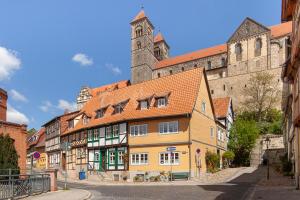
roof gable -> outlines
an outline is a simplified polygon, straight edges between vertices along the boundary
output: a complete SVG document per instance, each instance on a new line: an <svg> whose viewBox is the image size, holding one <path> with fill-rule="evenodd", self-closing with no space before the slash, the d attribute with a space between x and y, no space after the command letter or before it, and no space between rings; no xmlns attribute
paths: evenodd
<svg viewBox="0 0 300 200"><path fill-rule="evenodd" d="M228 43L230 43L238 41L242 39L247 38L251 36L263 33L270 31L267 27L263 25L248 17L240 24L240 25L230 38L229 37Z"/></svg>
<svg viewBox="0 0 300 200"><path fill-rule="evenodd" d="M217 98L213 99L213 104L215 112L216 118L226 118L228 114L228 112L231 106L231 98L229 97L226 97L222 98Z"/></svg>

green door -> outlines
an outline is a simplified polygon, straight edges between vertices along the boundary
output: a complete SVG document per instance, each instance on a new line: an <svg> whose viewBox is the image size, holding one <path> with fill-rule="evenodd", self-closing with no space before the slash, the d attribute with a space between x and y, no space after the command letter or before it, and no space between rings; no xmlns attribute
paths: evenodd
<svg viewBox="0 0 300 200"><path fill-rule="evenodd" d="M105 150L100 150L100 154L99 165L99 171L105 171L105 165L106 161L105 156Z"/></svg>

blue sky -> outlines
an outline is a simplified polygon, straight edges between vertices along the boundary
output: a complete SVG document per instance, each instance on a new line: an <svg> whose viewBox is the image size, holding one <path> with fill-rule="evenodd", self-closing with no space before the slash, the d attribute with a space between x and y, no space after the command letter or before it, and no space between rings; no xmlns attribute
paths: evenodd
<svg viewBox="0 0 300 200"><path fill-rule="evenodd" d="M29 123L29 128L33 127L37 129L44 123L56 115L62 114L64 109L74 107L75 99L82 85L94 87L113 82L130 78L130 22L139 11L143 4L146 13L156 28L156 32L160 29L171 48L171 55L177 55L226 42L229 37L243 20L248 16L267 26L280 23L281 0L253 0L249 1L239 0L184 0L163 1L155 0L131 0L123 1L112 0L108 1L90 0L1 0L0 7L0 86L9 92L9 121Z"/></svg>

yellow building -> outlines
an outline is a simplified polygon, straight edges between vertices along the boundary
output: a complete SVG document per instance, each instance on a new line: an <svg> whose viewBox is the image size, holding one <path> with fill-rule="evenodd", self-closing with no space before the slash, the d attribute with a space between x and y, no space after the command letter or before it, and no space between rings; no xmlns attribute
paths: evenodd
<svg viewBox="0 0 300 200"><path fill-rule="evenodd" d="M217 128L211 96L210 96L205 72L203 68L199 68L168 76L155 79L101 93L89 100L83 107L80 113L84 117L70 119L69 123L73 124L66 133L68 135L81 131L87 130L88 166L88 170L105 172L109 172L112 175L123 175L125 170L129 172L129 178L133 177L137 174L143 174L156 175L163 171L181 172L193 177L199 175L199 170L206 173L205 154L208 150L217 153L217 147L216 132Z"/></svg>

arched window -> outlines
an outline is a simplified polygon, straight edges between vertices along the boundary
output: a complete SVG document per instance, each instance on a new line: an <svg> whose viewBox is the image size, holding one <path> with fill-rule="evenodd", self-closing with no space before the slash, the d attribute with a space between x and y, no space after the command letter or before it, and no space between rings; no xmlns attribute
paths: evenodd
<svg viewBox="0 0 300 200"><path fill-rule="evenodd" d="M155 47L154 52L155 57L158 58L160 57L161 53L160 48L159 47Z"/></svg>
<svg viewBox="0 0 300 200"><path fill-rule="evenodd" d="M185 71L185 68L183 67L180 69L183 71Z"/></svg>
<svg viewBox="0 0 300 200"><path fill-rule="evenodd" d="M142 36L143 32L142 26L137 26L135 30L136 36L137 37L138 37Z"/></svg>
<svg viewBox="0 0 300 200"><path fill-rule="evenodd" d="M207 64L207 69L210 70L211 68L211 61L208 61Z"/></svg>
<svg viewBox="0 0 300 200"><path fill-rule="evenodd" d="M173 71L171 70L169 72L171 76L173 73Z"/></svg>
<svg viewBox="0 0 300 200"><path fill-rule="evenodd" d="M235 46L235 48L236 60L238 61L242 60L242 47L241 43L237 43Z"/></svg>
<svg viewBox="0 0 300 200"><path fill-rule="evenodd" d="M226 60L227 59L223 58L221 60L221 67L224 67L226 64Z"/></svg>
<svg viewBox="0 0 300 200"><path fill-rule="evenodd" d="M261 38L257 38L255 41L255 56L260 56L261 54L262 42Z"/></svg>
<svg viewBox="0 0 300 200"><path fill-rule="evenodd" d="M140 49L141 49L141 42L139 40L137 43L137 48Z"/></svg>

